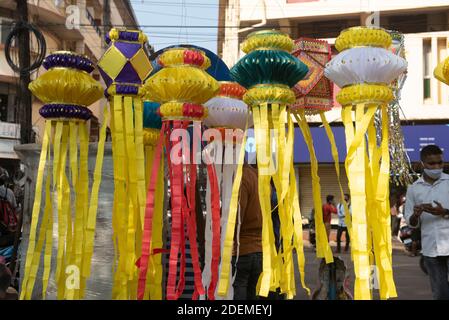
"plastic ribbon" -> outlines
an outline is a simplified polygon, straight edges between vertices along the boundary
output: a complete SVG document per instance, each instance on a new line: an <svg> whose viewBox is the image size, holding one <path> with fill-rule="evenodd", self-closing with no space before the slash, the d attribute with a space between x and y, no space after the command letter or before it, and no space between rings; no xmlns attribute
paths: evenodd
<svg viewBox="0 0 449 320"><path fill-rule="evenodd" d="M260 296L267 297L270 290L275 286L273 274L273 264L276 260L276 252L273 252L274 243L274 239L271 215L271 207L270 198L271 200L270 180L274 170L274 166L271 153L271 143L267 109L267 103L262 105L253 107L253 115L255 131L257 160L259 172L258 179L258 189L263 221L262 230L262 245L263 261L262 272L259 278L256 290Z"/></svg>
<svg viewBox="0 0 449 320"><path fill-rule="evenodd" d="M210 201L206 201L205 233L205 241L204 266L202 276L202 280L204 288L207 290L211 277L212 250L212 210ZM215 159L216 172L221 172L221 161L219 161L217 153L218 148L215 142L213 140L206 148L203 152L209 154L212 148ZM211 181L207 178L206 199L211 199ZM199 297L203 300L206 299L206 295ZM210 160L210 156L207 156L207 159ZM223 216L224 212L222 212L222 220ZM222 232L222 237L224 234ZM219 191L223 192L222 190Z"/></svg>
<svg viewBox="0 0 449 320"><path fill-rule="evenodd" d="M116 221L115 226L117 229L116 233L119 252L118 259L118 267L114 278L113 295L113 299L126 299L128 296L128 272L130 267L127 263L128 250L127 249L127 236L128 216L126 215L129 211L127 202L126 191L126 164L127 166L125 151L123 111L123 97L114 95L111 108L113 111L113 144L113 160L115 164L121 164L114 166L114 205L115 209L113 213Z"/></svg>
<svg viewBox="0 0 449 320"><path fill-rule="evenodd" d="M334 162L337 177L337 181L339 186L340 192L340 199L343 204L345 212L345 223L350 237L352 237L352 228L351 217L348 205L345 200L344 193L341 182L340 174L340 170L338 150L336 146L335 139L331 128L326 118L325 113L321 110L320 115L321 120L326 132L329 141L331 146L331 152ZM352 259L352 252L351 257Z"/></svg>
<svg viewBox="0 0 449 320"><path fill-rule="evenodd" d="M86 279L89 277L92 257L93 253L94 239L96 224L96 220L98 205L98 200L99 190L102 178L102 172L104 156L104 148L106 137L106 129L109 122L109 110L107 105L104 109L104 117L100 132L100 137L97 149L96 162L93 175L93 181L88 210L85 220L84 239L85 242L83 246L84 256L82 263L82 270L81 272L82 278ZM82 139L82 149L88 148L86 139L87 137L83 135ZM81 299L83 296L83 291L81 291Z"/></svg>
<svg viewBox="0 0 449 320"><path fill-rule="evenodd" d="M164 137L164 133L166 129L166 125L164 122L160 135L157 146L152 158L152 164L150 178L148 182L148 191L146 201L146 209L142 239L142 253L139 265L140 270L138 284L138 292L137 297L140 301L144 296L149 294L148 289L145 291L145 284L148 276L148 281L151 282L154 273L150 273L147 277L148 261L150 258L152 247L153 221L153 215L154 213L158 220L162 219L162 212L156 209L156 203L155 199L157 187L161 178L161 169L162 153ZM159 234L155 235L155 239L154 244L160 245L162 232ZM153 265L155 265L157 261L153 261ZM150 157L147 157L148 162ZM157 297L162 297L158 295Z"/></svg>
<svg viewBox="0 0 449 320"><path fill-rule="evenodd" d="M353 211L352 220L353 245L352 246L356 278L355 283L355 299L371 299L371 294L369 286L370 278L370 266L368 248L368 241L367 237L368 233L366 210L365 175L365 144L364 137L370 122L375 112L376 108L369 108L364 114L365 104L361 103L356 106L356 126L354 135L349 134L349 140L347 144L348 151L345 164L350 186ZM343 108L342 115L348 139L348 132L353 130L350 108Z"/></svg>
<svg viewBox="0 0 449 320"><path fill-rule="evenodd" d="M43 183L44 173L47 156L47 152L49 152L49 143L51 131L52 126L50 121L46 122L43 140L42 149L40 157L37 176L36 183L36 198L33 207L30 230L30 235L25 264L25 270L24 279L22 283L22 288L20 298L22 300L31 298L32 290L28 290L28 282L30 278L30 274L32 263L33 257L36 253L36 233L38 222L41 203L42 187ZM33 286L31 284L31 289Z"/></svg>
<svg viewBox="0 0 449 320"><path fill-rule="evenodd" d="M223 297L227 296L229 288L231 275L231 262L234 239L235 227L237 215L239 191L242 177L242 166L245 154L246 136L244 136L237 158L238 158L238 164L232 188L232 192L229 207L229 212L228 217L222 250L220 274L217 294Z"/></svg>
<svg viewBox="0 0 449 320"><path fill-rule="evenodd" d="M317 236L317 257L324 257L327 263L333 263L333 257L327 236L323 219L320 182L318 174L318 163L316 157L311 134L305 115L305 111L302 109L298 111L300 116L294 115L300 127L307 145L310 154L311 166L312 181L313 199L315 211L315 220Z"/></svg>

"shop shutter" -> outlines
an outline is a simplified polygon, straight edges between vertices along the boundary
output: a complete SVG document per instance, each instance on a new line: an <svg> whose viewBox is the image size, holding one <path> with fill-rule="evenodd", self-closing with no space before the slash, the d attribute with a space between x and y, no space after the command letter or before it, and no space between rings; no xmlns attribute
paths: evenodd
<svg viewBox="0 0 449 320"><path fill-rule="evenodd" d="M296 166L299 188L299 197L301 212L303 217L309 219L313 205L312 182L311 175L311 168L309 164L306 165L300 165ZM326 196L329 194L335 195L336 203L340 203L340 192L334 165L332 164L320 164L318 174L320 178L321 192L321 197L323 204L326 200ZM341 182L345 193L349 193L348 182L343 164L340 165ZM338 220L335 215L332 220L332 224L336 224Z"/></svg>

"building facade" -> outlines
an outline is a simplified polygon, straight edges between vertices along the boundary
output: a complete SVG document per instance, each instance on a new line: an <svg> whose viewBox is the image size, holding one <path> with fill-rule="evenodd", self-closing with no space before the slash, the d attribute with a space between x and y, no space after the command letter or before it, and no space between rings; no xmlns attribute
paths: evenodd
<svg viewBox="0 0 449 320"><path fill-rule="evenodd" d="M218 41L218 52L230 67L244 54L239 49L239 45L249 33L261 28L272 28L279 29L289 34L292 38L307 37L327 40L332 46L339 33L345 28L362 25L377 25L390 30L397 30L405 35L405 54L409 65L406 82L402 91L401 105L403 113L401 117L403 125L419 125L420 136L414 136L416 130L412 127L404 131L405 144L412 162L419 162L416 156L422 146L431 143L444 144L446 131L445 126L449 117L449 87L436 80L433 76L433 71L437 64L449 55L447 48L449 43L449 1L443 0L297 0L221 0ZM310 194L310 164L301 160L296 163L299 170L301 210L307 215L313 206ZM324 200L326 194L338 195L335 172L332 168L332 164L321 159L319 171L322 182L322 195ZM335 108L327 113L327 118L335 126L341 126L341 107L335 101ZM310 117L311 126L319 126L320 122L319 117ZM321 146L327 144L317 139L314 146ZM303 140L298 133L296 139ZM340 149L345 152L344 144ZM339 53L333 48L333 54ZM344 172L343 163L340 170Z"/></svg>
<svg viewBox="0 0 449 320"><path fill-rule="evenodd" d="M69 50L88 56L95 63L99 60L104 51L105 46L104 37L105 30L109 30L107 26L125 26L129 28L138 28L138 23L129 0L28 0L29 22L37 26L45 37L47 54L60 50ZM1 166L13 171L19 166L18 158L13 149L14 145L20 143L20 127L18 123L17 104L20 97L18 91L19 75L14 72L7 63L4 52L6 39L12 27L12 23L17 20L15 0L1 0L0 5L0 156ZM36 142L40 143L44 129L44 120L38 113L42 103L33 97L32 124ZM91 140L95 141L98 137L98 119L102 119L102 110L107 100L102 99L90 107L96 117L90 122L91 128ZM36 54L36 40L31 38L31 60ZM41 67L30 75L34 79L46 70ZM102 81L96 69L92 74L97 81ZM13 47L12 55L17 55L17 47Z"/></svg>

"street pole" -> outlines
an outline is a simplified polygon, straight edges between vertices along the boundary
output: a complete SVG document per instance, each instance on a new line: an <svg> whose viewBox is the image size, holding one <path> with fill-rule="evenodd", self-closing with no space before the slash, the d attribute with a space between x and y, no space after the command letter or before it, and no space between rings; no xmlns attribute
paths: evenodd
<svg viewBox="0 0 449 320"><path fill-rule="evenodd" d="M21 72L19 84L19 95L18 116L21 129L20 128L21 134L20 136L22 144L31 143L31 132L32 100L31 93L28 88L30 81L30 72ZM19 35L18 43L19 53L19 61L20 69L28 69L30 66L30 40L29 31L23 28ZM28 23L28 11L27 0L17 0L17 11L19 23L22 22Z"/></svg>

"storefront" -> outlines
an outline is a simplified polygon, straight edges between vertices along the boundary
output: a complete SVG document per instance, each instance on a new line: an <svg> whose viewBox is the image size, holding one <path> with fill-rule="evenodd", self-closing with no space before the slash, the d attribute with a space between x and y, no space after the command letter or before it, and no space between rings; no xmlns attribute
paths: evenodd
<svg viewBox="0 0 449 320"><path fill-rule="evenodd" d="M449 162L449 125L439 124L429 124L427 125L402 126L407 153L415 170L420 170L420 152L421 148L429 144L435 144L441 147L446 152L444 161ZM334 164L331 152L331 147L323 127L312 127L311 129L317 158L319 163L319 175L320 179L322 200L325 201L326 195L331 194L335 196L338 203L340 196L340 192ZM299 186L299 196L301 211L304 218L308 218L313 207L310 156L301 132L299 128L295 128L295 135L294 158L297 179ZM344 166L344 162L346 154L346 146L344 128L342 125L332 127L339 155L341 180L344 192L348 192L347 178ZM248 160L254 159L255 149L252 130L249 130L248 144L246 149L249 154ZM334 223L338 222L336 218L332 222Z"/></svg>

